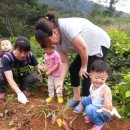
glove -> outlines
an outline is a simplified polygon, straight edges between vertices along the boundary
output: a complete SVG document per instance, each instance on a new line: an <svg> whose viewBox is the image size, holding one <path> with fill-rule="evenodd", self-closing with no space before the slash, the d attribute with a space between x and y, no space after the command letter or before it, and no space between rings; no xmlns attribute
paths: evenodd
<svg viewBox="0 0 130 130"><path fill-rule="evenodd" d="M29 102L24 94L22 92L17 94L18 99L18 103L19 102L23 104L27 104L25 103Z"/></svg>
<svg viewBox="0 0 130 130"><path fill-rule="evenodd" d="M101 108L103 109L98 109L97 112L102 112L106 114L108 114L112 116L114 115L118 118L120 119L121 117L118 112L116 108L113 108L112 111L109 110L105 108Z"/></svg>

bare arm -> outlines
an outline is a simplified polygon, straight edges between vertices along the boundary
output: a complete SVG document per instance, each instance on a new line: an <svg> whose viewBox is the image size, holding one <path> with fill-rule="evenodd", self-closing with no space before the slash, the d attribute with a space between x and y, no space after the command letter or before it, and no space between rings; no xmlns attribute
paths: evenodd
<svg viewBox="0 0 130 130"><path fill-rule="evenodd" d="M112 110L112 106L111 99L112 101L111 97L112 97L111 91L109 87L105 87L103 91L104 91L103 94L104 92L103 96L104 100L104 107L109 110Z"/></svg>
<svg viewBox="0 0 130 130"><path fill-rule="evenodd" d="M7 80L10 86L17 94L21 92L21 91L16 83L13 78L13 75L11 70L7 71L4 72L4 73Z"/></svg>
<svg viewBox="0 0 130 130"><path fill-rule="evenodd" d="M62 61L61 68L62 71L61 72L61 79L63 83L68 70L68 61L67 54L63 52L59 52L59 53L61 57L61 63Z"/></svg>
<svg viewBox="0 0 130 130"><path fill-rule="evenodd" d="M80 56L81 60L81 68L79 74L83 79L83 76L86 76L87 77L86 73L87 75L86 70L87 72L88 59L88 49L86 44L82 37L79 35L77 35L72 41L73 46L75 47L77 51Z"/></svg>

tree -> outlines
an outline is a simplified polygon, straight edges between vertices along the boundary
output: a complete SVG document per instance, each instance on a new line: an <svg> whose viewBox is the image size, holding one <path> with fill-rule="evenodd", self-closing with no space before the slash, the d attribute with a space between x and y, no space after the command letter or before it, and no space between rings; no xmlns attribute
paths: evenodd
<svg viewBox="0 0 130 130"><path fill-rule="evenodd" d="M33 33L33 27L35 23L39 18L44 16L44 14L46 14L48 7L48 6L43 4L39 5L38 5L36 0L5 0L1 0L0 5L0 17L1 21L0 22L4 27L6 31L6 32L0 28L0 36L3 37L15 36L22 35L27 35L25 36L30 37ZM3 33L4 31L4 35Z"/></svg>

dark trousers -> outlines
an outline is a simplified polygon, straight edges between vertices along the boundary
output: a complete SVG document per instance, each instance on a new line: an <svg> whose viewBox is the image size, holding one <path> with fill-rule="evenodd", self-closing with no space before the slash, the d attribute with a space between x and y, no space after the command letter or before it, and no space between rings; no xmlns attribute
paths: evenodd
<svg viewBox="0 0 130 130"><path fill-rule="evenodd" d="M23 76L16 75L14 72L13 75L15 81L18 85L21 91L26 90L28 86L38 81L38 77L36 72L32 72L30 71L26 72ZM4 74L3 69L0 69L0 92L3 93L7 91L6 88L7 83L8 85L6 78Z"/></svg>
<svg viewBox="0 0 130 130"><path fill-rule="evenodd" d="M78 87L80 84L79 69L80 71L81 65L81 59L79 55L79 53L75 58L71 64L69 69L70 75L71 85L74 87ZM95 56L89 56L88 58L88 62L87 71L89 74L90 70L90 67L92 63L96 60L100 59L104 59L107 54L109 50L110 49L105 48L107 47L102 47L103 57L101 58L102 57L98 57L94 55ZM88 78L83 77L85 78L82 80L82 91L81 96L88 96L89 94L89 90L91 82L90 77L89 79L89 75Z"/></svg>

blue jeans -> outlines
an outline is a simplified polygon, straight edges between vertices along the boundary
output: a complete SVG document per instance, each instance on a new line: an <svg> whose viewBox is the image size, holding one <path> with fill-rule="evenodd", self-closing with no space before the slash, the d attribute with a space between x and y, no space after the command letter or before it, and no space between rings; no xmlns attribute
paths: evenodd
<svg viewBox="0 0 130 130"><path fill-rule="evenodd" d="M97 112L98 109L103 108L98 106L93 105L91 99L88 97L84 97L81 101L82 104L85 109L85 111L87 114L87 115L94 124L99 125L103 125L107 120L111 119L111 116L109 115L107 115L101 112L102 113Z"/></svg>

